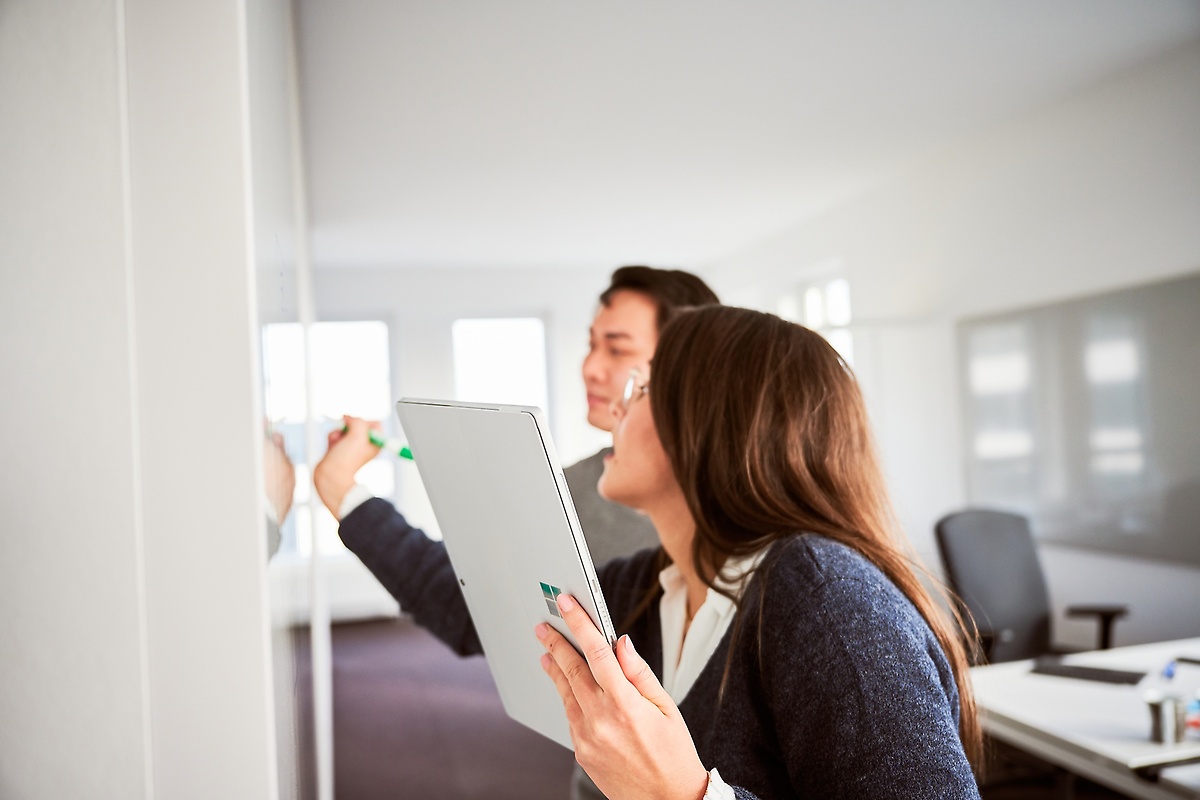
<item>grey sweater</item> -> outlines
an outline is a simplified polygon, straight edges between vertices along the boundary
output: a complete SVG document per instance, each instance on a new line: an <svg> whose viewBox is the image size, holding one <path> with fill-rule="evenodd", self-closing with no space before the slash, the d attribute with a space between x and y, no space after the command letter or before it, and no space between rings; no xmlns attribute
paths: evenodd
<svg viewBox="0 0 1200 800"><path fill-rule="evenodd" d="M932 632L910 602L874 566L852 549L816 535L802 534L776 545L747 587L743 600L743 626L732 626L679 707L704 765L717 768L741 798L978 798L978 790L957 735L958 697L952 671ZM463 656L482 650L443 545L413 528L385 501L373 498L342 520L340 536L416 620ZM658 582L654 551L644 551L599 569L600 580L613 620L620 626L647 589ZM662 676L662 641L657 601L624 629L658 676Z"/></svg>

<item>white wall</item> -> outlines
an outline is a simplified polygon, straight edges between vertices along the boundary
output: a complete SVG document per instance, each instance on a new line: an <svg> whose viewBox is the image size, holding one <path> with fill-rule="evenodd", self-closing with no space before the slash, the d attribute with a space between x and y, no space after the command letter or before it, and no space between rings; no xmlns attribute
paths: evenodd
<svg viewBox="0 0 1200 800"><path fill-rule="evenodd" d="M0 475L0 608L0 795L7 798L274 797L276 784L262 522L255 319L248 188L243 9L235 0L199 4L142 0L46 4L33 0L0 5L0 173L5 190L0 196L0 369L6 377L0 411L10 423Z"/></svg>
<svg viewBox="0 0 1200 800"><path fill-rule="evenodd" d="M132 798L147 796L151 764L139 506L136 495L139 473L135 444L133 358L130 348L122 179L117 26L112 3L77 4L69 20L35 1L0 6L0 106L7 110L0 131L0 260L4 289L0 294L0 363L4 376L0 412L11 424L0 469L0 609L0 795L16 798L81 796Z"/></svg>
<svg viewBox="0 0 1200 800"><path fill-rule="evenodd" d="M936 561L931 528L938 517L965 504L955 392L953 321L964 316L1015 308L1141 283L1200 269L1200 44L1195 43L1130 73L931 157L865 196L713 265L715 287L724 295L771 310L771 299L838 260L852 286L860 371L902 521L925 558ZM1044 564L1055 606L1088 600L1131 601L1135 615L1116 626L1117 644L1200 634L1200 570L1065 548L1044 548ZM1062 641L1083 646L1092 642L1087 623L1062 621L1058 632Z"/></svg>

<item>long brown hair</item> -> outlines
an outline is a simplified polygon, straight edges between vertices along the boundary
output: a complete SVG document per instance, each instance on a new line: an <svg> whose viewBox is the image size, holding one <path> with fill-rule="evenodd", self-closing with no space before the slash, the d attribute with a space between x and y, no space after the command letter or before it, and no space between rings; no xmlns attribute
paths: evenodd
<svg viewBox="0 0 1200 800"><path fill-rule="evenodd" d="M692 555L697 573L713 588L718 569L728 558L747 555L804 531L819 534L854 548L883 572L915 606L938 640L953 669L959 693L959 735L971 764L980 764L982 741L961 633L962 621L949 606L950 619L918 578L918 571L929 577L897 525L878 462L863 399L852 370L819 334L774 316L736 307L712 306L679 312L662 330L655 354L649 391L656 429L697 526Z"/></svg>

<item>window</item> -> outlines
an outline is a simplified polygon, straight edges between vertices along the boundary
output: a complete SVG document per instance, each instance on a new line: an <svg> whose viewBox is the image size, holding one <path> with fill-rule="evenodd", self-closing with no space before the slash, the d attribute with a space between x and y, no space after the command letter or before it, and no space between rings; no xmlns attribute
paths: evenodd
<svg viewBox="0 0 1200 800"><path fill-rule="evenodd" d="M1027 329L1017 322L979 328L967 340L968 362L968 385L973 401L975 424L973 454L975 459L987 462L1018 460L1024 472L1025 463L1034 453L1031 401L1032 381Z"/></svg>
<svg viewBox="0 0 1200 800"><path fill-rule="evenodd" d="M986 496L993 504L1012 509L1027 509L1030 497L1045 496L1055 490L1049 481L1038 481L1039 465L1052 456L1038 450L1047 446L1046 436L1035 437L1035 398L1038 376L1034 359L1034 332L1023 320L1003 320L987 324L977 324L963 337L966 412L968 431L968 486L973 497Z"/></svg>
<svg viewBox="0 0 1200 800"><path fill-rule="evenodd" d="M393 433L397 425L392 405L387 324L380 321L317 322L310 329L309 355L312 380L313 415L322 439L335 427L341 427L343 413L381 422L385 432ZM396 486L396 457L384 454L363 466L356 479L378 497L394 498ZM336 530L336 522L331 514L322 512L313 530L323 552L335 552L344 548Z"/></svg>
<svg viewBox="0 0 1200 800"><path fill-rule="evenodd" d="M388 432L394 428L390 379L387 324L377 321L315 323L310 327L308 368L311 372L311 412L321 439L336 426L340 427L343 413L381 421ZM281 555L311 556L316 535L323 553L343 549L331 515L324 514L314 525L309 506L311 464L305 453L305 424L309 411L307 390L310 376L305 369L303 328L298 322L267 325L264 332L265 393L269 429L284 435L287 451L296 469L296 489L292 509L282 526ZM379 497L394 497L396 484L394 458L380 457L363 467L357 479ZM319 460L324 449L312 455Z"/></svg>
<svg viewBox="0 0 1200 800"><path fill-rule="evenodd" d="M849 282L843 278L835 278L819 282L802 285L794 294L786 295L780 299L777 310L780 317L802 324L821 334L838 352L848 365L854 366L853 336L850 327L852 317Z"/></svg>
<svg viewBox="0 0 1200 800"><path fill-rule="evenodd" d="M1140 351L1137 327L1129 317L1096 314L1089 320L1084 355L1084 372L1088 386L1091 426L1089 440L1094 487L1099 496L1109 499L1141 492L1145 469L1142 384L1144 359Z"/></svg>

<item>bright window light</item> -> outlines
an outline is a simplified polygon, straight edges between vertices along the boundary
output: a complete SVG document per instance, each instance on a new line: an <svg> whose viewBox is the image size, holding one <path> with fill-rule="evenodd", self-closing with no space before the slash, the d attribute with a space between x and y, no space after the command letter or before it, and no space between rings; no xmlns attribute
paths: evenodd
<svg viewBox="0 0 1200 800"><path fill-rule="evenodd" d="M839 354L847 365L853 367L854 363L853 333L848 329L844 328L834 328L826 331L824 335L827 340Z"/></svg>
<svg viewBox="0 0 1200 800"><path fill-rule="evenodd" d="M387 325L379 321L317 323L312 326L310 344L313 375L314 413L318 416L339 419L345 414L376 420L390 420L392 413L392 391L390 386Z"/></svg>
<svg viewBox="0 0 1200 800"><path fill-rule="evenodd" d="M1137 377L1139 370L1137 346L1130 338L1091 342L1087 347L1085 357L1085 366L1089 381L1094 384L1128 382L1133 381Z"/></svg>
<svg viewBox="0 0 1200 800"><path fill-rule="evenodd" d="M308 503L310 496L311 478L309 468L306 462L294 463L295 477L295 491L293 497L293 506L300 506Z"/></svg>
<svg viewBox="0 0 1200 800"><path fill-rule="evenodd" d="M314 418L328 429L345 413L384 422L385 428L391 423L393 394L390 384L387 324L377 321L316 323L309 328L309 360L307 368L311 368ZM291 511L281 527L283 538L279 552L308 557L317 545L326 553L342 549L335 522L326 513L314 521L307 507L311 485L309 460L303 445L307 412L303 327L296 322L266 325L263 337L263 365L266 378L265 404L271 429L283 434L290 447L288 453L296 470L296 490ZM359 480L378 496L389 497L395 493L396 484L393 463L381 457L360 471ZM310 454L319 459L323 453Z"/></svg>
<svg viewBox="0 0 1200 800"><path fill-rule="evenodd" d="M1028 357L1022 352L1011 352L992 355L971 357L969 365L969 380L972 393L977 396L1008 394L1026 391L1030 383L1030 366Z"/></svg>
<svg viewBox="0 0 1200 800"><path fill-rule="evenodd" d="M548 404L548 389L544 327L542 320L537 318L504 318L500 319L462 319L454 321L452 329L456 397L460 400L505 404L534 405L546 411Z"/></svg>
<svg viewBox="0 0 1200 800"><path fill-rule="evenodd" d="M1142 447L1143 441L1141 431L1137 428L1101 428L1092 430L1090 436L1092 449L1108 451L1131 450L1138 450Z"/></svg>
<svg viewBox="0 0 1200 800"><path fill-rule="evenodd" d="M312 517L309 506L298 504L293 504L287 522L294 526L294 531L290 541L286 535L280 549L281 553L288 552L304 557L310 557L312 553L313 533Z"/></svg>
<svg viewBox="0 0 1200 800"><path fill-rule="evenodd" d="M788 293L781 296L777 302L776 307L776 312L779 317L793 323L803 324L803 310L800 302L795 293Z"/></svg>
<svg viewBox="0 0 1200 800"><path fill-rule="evenodd" d="M974 444L975 457L982 460L997 460L1027 457L1033 453L1033 440L1031 434L1024 430L995 430L976 433Z"/></svg>
<svg viewBox="0 0 1200 800"><path fill-rule="evenodd" d="M825 286L825 303L826 323L831 326L848 326L851 322L850 286L847 280L839 278L831 281Z"/></svg>
<svg viewBox="0 0 1200 800"><path fill-rule="evenodd" d="M804 298L805 322L810 329L818 329L826 325L823 293L819 287L811 287L806 290Z"/></svg>
<svg viewBox="0 0 1200 800"><path fill-rule="evenodd" d="M1092 471L1097 474L1108 475L1136 475L1142 472L1144 468L1144 458L1141 453L1135 452L1133 453L1112 453L1100 454L1093 457L1091 463Z"/></svg>
<svg viewBox="0 0 1200 800"><path fill-rule="evenodd" d="M303 423L306 417L305 368L303 328L299 323L273 323L263 327L263 369L265 377L264 398L267 416L273 426L282 423Z"/></svg>

